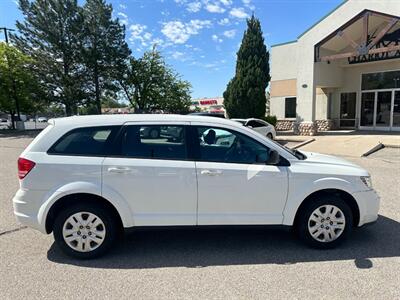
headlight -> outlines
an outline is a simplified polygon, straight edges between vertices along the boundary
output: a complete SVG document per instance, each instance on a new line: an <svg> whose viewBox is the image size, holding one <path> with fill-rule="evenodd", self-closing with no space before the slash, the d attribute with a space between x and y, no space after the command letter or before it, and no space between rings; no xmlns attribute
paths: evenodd
<svg viewBox="0 0 400 300"><path fill-rule="evenodd" d="M363 183L370 189L372 189L372 184L371 177L369 176L361 176L360 178Z"/></svg>

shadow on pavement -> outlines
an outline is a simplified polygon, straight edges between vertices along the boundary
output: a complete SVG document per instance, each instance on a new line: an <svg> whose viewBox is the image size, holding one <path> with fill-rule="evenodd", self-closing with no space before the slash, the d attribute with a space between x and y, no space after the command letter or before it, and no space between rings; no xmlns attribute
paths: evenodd
<svg viewBox="0 0 400 300"><path fill-rule="evenodd" d="M368 258L400 257L400 222L381 216L375 225L356 229L348 240L337 248L329 250L320 250L308 248L299 241L289 229L271 227L214 229L209 228L187 229L166 229L135 231L128 233L123 241L104 257L92 260L77 260L67 257L53 244L47 254L49 260L58 263L94 268L133 269L151 268L182 267L194 268L214 266L258 264L292 264L304 262L318 262L344 260L354 260L355 266L362 269L373 268L372 261Z"/></svg>

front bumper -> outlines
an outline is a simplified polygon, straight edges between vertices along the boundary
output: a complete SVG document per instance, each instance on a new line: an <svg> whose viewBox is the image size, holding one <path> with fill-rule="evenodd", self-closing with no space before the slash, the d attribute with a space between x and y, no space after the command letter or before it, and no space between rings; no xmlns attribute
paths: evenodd
<svg viewBox="0 0 400 300"><path fill-rule="evenodd" d="M375 190L371 189L371 190L360 192L354 193L353 196L356 200L359 207L360 214L360 218L358 226L361 226L365 224L375 222L378 218L378 214L380 206L380 199L378 195Z"/></svg>

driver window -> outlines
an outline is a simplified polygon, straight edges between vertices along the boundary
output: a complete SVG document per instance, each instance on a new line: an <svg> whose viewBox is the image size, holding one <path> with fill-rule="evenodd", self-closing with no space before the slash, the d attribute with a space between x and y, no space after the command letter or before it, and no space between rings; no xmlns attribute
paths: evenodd
<svg viewBox="0 0 400 300"><path fill-rule="evenodd" d="M252 139L251 138L239 133L225 129L208 127L197 127L198 140L199 144L199 159L202 161L251 164L256 163L264 163L268 160L269 154L269 149L265 146Z"/></svg>

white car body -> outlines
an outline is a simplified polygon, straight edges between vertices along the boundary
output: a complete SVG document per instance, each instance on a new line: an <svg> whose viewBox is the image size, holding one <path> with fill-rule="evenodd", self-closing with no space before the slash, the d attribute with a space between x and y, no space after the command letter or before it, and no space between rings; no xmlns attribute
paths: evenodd
<svg viewBox="0 0 400 300"><path fill-rule="evenodd" d="M48 125L21 154L21 158L31 160L35 165L20 182L20 187L13 199L15 214L20 222L47 234L52 230L48 223L49 213L57 202L67 196L78 194L91 194L103 198L113 206L118 213L124 228L136 226L265 224L293 225L297 211L304 200L314 193L325 190L336 190L347 195L356 206L358 216L356 226L376 221L379 207L379 199L374 190L366 185L359 177L369 177L368 172L359 166L337 157L313 153L305 153L306 159L299 159L281 146L239 123L219 118L192 116L164 115L103 115L99 116L77 116L50 120ZM49 148L67 133L74 129L99 126L127 126L132 124L145 126L158 125L210 126L232 131L245 136L268 148L277 152L287 165L277 165L230 163L208 161L155 159L125 157L117 155L104 156L100 155L56 155L48 153Z"/></svg>
<svg viewBox="0 0 400 300"><path fill-rule="evenodd" d="M274 126L263 120L254 118L250 118L248 119L231 119L234 121L238 122L247 127L250 128L266 137L270 137L275 140L276 135L276 131Z"/></svg>

